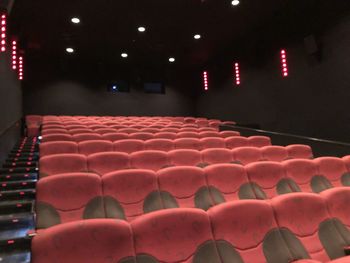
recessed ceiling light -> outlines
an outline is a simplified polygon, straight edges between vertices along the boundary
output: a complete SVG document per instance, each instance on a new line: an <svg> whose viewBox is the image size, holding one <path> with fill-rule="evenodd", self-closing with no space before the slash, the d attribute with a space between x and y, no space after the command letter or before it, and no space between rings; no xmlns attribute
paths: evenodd
<svg viewBox="0 0 350 263"><path fill-rule="evenodd" d="M66 48L66 52L69 53L74 53L74 49L69 47L70 48Z"/></svg>
<svg viewBox="0 0 350 263"><path fill-rule="evenodd" d="M146 28L142 26L140 26L139 28L138 26L138 31L141 32L145 32L146 30Z"/></svg>
<svg viewBox="0 0 350 263"><path fill-rule="evenodd" d="M201 35L199 34L195 34L194 36L194 40L195 39L197 40L201 38Z"/></svg>
<svg viewBox="0 0 350 263"><path fill-rule="evenodd" d="M71 20L71 22L75 24L79 24L80 23L80 19L76 17L73 17Z"/></svg>
<svg viewBox="0 0 350 263"><path fill-rule="evenodd" d="M234 6L236 6L240 4L240 1L238 0L234 0L230 3Z"/></svg>
<svg viewBox="0 0 350 263"><path fill-rule="evenodd" d="M128 54L127 53L123 53L122 52L121 57L126 58L128 57Z"/></svg>
<svg viewBox="0 0 350 263"><path fill-rule="evenodd" d="M173 63L174 61L175 63L175 58L174 57L170 57L169 60L169 62Z"/></svg>

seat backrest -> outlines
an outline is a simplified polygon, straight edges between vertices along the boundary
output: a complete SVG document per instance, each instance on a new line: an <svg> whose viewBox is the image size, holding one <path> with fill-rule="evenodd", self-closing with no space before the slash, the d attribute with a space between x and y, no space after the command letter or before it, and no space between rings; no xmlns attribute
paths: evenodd
<svg viewBox="0 0 350 263"><path fill-rule="evenodd" d="M180 166L178 167L172 167L164 169L158 171L158 179L160 191L163 201L165 208L174 208L178 207L187 208L200 208L206 210L213 205L211 199L209 191L206 182L203 170L196 167Z"/></svg>
<svg viewBox="0 0 350 263"><path fill-rule="evenodd" d="M258 162L263 160L262 152L261 152L260 148L254 147L240 147L232 150L233 157L234 161L243 165L246 165L251 163Z"/></svg>
<svg viewBox="0 0 350 263"><path fill-rule="evenodd" d="M203 131L199 133L200 138L222 138L221 134L219 132L215 131Z"/></svg>
<svg viewBox="0 0 350 263"><path fill-rule="evenodd" d="M179 132L176 137L179 138L200 138L199 133L195 132Z"/></svg>
<svg viewBox="0 0 350 263"><path fill-rule="evenodd" d="M217 165L212 165L205 168L204 171L211 194L213 200L215 204L219 204L224 202L228 202L240 199L249 199L252 195L252 190L249 186L249 182L247 174L243 166L235 164L215 164Z"/></svg>
<svg viewBox="0 0 350 263"><path fill-rule="evenodd" d="M234 136L233 137L229 137L225 138L225 140L226 148L233 149L240 147L245 147L249 146L248 139L246 137Z"/></svg>
<svg viewBox="0 0 350 263"><path fill-rule="evenodd" d="M87 164L87 160L86 156L79 154L54 154L56 155L51 155L40 158L39 164L40 172L40 179L45 177L50 176L57 174L67 173L84 172L88 172Z"/></svg>
<svg viewBox="0 0 350 263"><path fill-rule="evenodd" d="M172 140L176 139L176 133L172 132L158 132L160 133L155 133L154 136L155 139L168 139Z"/></svg>
<svg viewBox="0 0 350 263"><path fill-rule="evenodd" d="M105 214L103 205L101 180L99 176L94 174L80 173L68 173L44 178L37 183L36 194L36 223L37 229L44 229L59 224L86 219L97 218L104 218Z"/></svg>
<svg viewBox="0 0 350 263"><path fill-rule="evenodd" d="M86 141L78 143L79 151L79 153L87 156L88 155L101 152L112 152L113 150L113 143L109 141L101 140L93 140L91 141Z"/></svg>
<svg viewBox="0 0 350 263"><path fill-rule="evenodd" d="M168 152L168 156L169 158L170 164L177 166L195 166L202 163L201 154L200 152L196 150L186 149L178 149L180 150L175 150Z"/></svg>
<svg viewBox="0 0 350 263"><path fill-rule="evenodd" d="M248 138L248 142L249 146L255 147L259 147L270 146L272 143L270 138L266 136L252 136Z"/></svg>
<svg viewBox="0 0 350 263"><path fill-rule="evenodd" d="M117 130L112 128L102 128L100 129L96 129L95 132L102 135L104 134L113 133L117 132Z"/></svg>
<svg viewBox="0 0 350 263"><path fill-rule="evenodd" d="M165 139L152 139L145 142L145 150L156 150L168 152L169 151L174 150L174 144L173 140Z"/></svg>
<svg viewBox="0 0 350 263"><path fill-rule="evenodd" d="M327 237L330 228L334 230L332 227L332 222L330 219L324 199L318 195L309 193L294 193L296 194L283 195L272 199L271 203L275 212L276 221L279 227L288 231L289 235L296 239L300 240L305 249L304 254L307 253L312 259L321 261L322 262L328 262L330 259L324 247ZM330 239L328 242L332 242Z"/></svg>
<svg viewBox="0 0 350 263"><path fill-rule="evenodd" d="M199 139L193 138L180 138L182 139L178 139L174 140L175 145L175 149L185 149L200 150L202 149L202 145Z"/></svg>
<svg viewBox="0 0 350 263"><path fill-rule="evenodd" d="M250 183L250 185L254 191L254 196L250 199L266 199L270 199L278 195L280 191L280 188L284 189L284 187L288 187L288 182L286 182L282 179L286 179L285 174L283 167L280 163L274 162L260 162L258 163L253 163L246 166L246 169Z"/></svg>
<svg viewBox="0 0 350 263"><path fill-rule="evenodd" d="M126 133L130 134L139 132L139 130L134 128L121 128L123 129L119 129L118 132L125 133Z"/></svg>
<svg viewBox="0 0 350 263"><path fill-rule="evenodd" d="M42 138L41 142L44 143L44 142L61 141L74 141L73 137L71 135L67 134L46 134L48 135L43 135Z"/></svg>
<svg viewBox="0 0 350 263"><path fill-rule="evenodd" d="M295 182L298 186L302 192L321 192L325 186L322 182L322 180L318 179L319 174L318 173L318 168L315 162L311 160L303 159L294 159L283 162L282 164L286 173L287 178Z"/></svg>
<svg viewBox="0 0 350 263"><path fill-rule="evenodd" d="M211 148L226 148L225 140L223 138L217 137L209 137L207 138L203 138L200 140L202 145L202 148L203 150Z"/></svg>
<svg viewBox="0 0 350 263"><path fill-rule="evenodd" d="M237 136L240 136L240 133L236 131L221 131L220 133L221 137L225 138Z"/></svg>
<svg viewBox="0 0 350 263"><path fill-rule="evenodd" d="M231 163L233 160L232 151L228 149L222 148L211 148L213 149L208 149L201 151L202 160L204 164L209 164L227 163Z"/></svg>
<svg viewBox="0 0 350 263"><path fill-rule="evenodd" d="M102 177L103 175L111 172L129 168L130 164L129 155L125 153L117 152L104 152L102 153L96 153L88 156L88 171L91 172L98 174Z"/></svg>
<svg viewBox="0 0 350 263"><path fill-rule="evenodd" d="M72 136L75 141L78 142L86 141L91 140L103 140L103 138L100 134L96 133L82 133L80 134L75 134Z"/></svg>
<svg viewBox="0 0 350 263"><path fill-rule="evenodd" d="M64 129L44 129L46 130L42 130L41 135L57 134L70 134L68 130Z"/></svg>
<svg viewBox="0 0 350 263"><path fill-rule="evenodd" d="M245 200L238 202L230 202L214 207L208 211L209 216L212 223L213 234L216 241L217 248L224 262L235 262L240 263L247 262L262 263L271 262L288 263L300 258L294 258L280 232L274 216L274 211L268 202L256 200Z"/></svg>
<svg viewBox="0 0 350 263"><path fill-rule="evenodd" d="M142 169L146 169L150 170L157 171L168 166L170 164L169 161L167 153L160 151L154 151L148 150L150 151L142 151L136 152L130 155L131 165L132 168Z"/></svg>
<svg viewBox="0 0 350 263"><path fill-rule="evenodd" d="M290 145L286 147L288 152L289 157L292 158L313 159L313 152L310 146L306 145L296 144L294 145Z"/></svg>
<svg viewBox="0 0 350 263"><path fill-rule="evenodd" d="M80 134L84 134L95 133L94 130L85 128L77 128L75 129L70 129L69 132L71 135Z"/></svg>
<svg viewBox="0 0 350 263"><path fill-rule="evenodd" d="M140 140L132 139L126 139L124 140L115 141L114 144L114 151L127 153L129 154L140 151L143 151L145 147L145 145L144 141Z"/></svg>
<svg viewBox="0 0 350 263"><path fill-rule="evenodd" d="M157 177L154 171L138 169L131 169L129 170L123 170L110 173L103 176L102 181L106 214L107 218L115 218L124 219L131 221L145 213L151 212L157 210L163 209L163 207L158 190Z"/></svg>
<svg viewBox="0 0 350 263"><path fill-rule="evenodd" d="M216 251L211 231L209 219L206 212L198 209L192 209L181 208L177 209L170 209L158 211L144 216L135 221L131 222L132 230L134 235L136 255L141 255L145 262L206 262L217 263L221 262Z"/></svg>
<svg viewBox="0 0 350 263"><path fill-rule="evenodd" d="M286 148L281 146L266 146L261 148L262 154L264 159L268 161L282 162L288 158L288 152Z"/></svg>
<svg viewBox="0 0 350 263"><path fill-rule="evenodd" d="M120 140L128 139L129 137L130 136L126 133L116 132L114 133L107 133L102 135L103 140L108 140L112 142Z"/></svg>
<svg viewBox="0 0 350 263"><path fill-rule="evenodd" d="M154 128L144 128L139 131L143 132L150 133L154 134L160 132L160 129Z"/></svg>
<svg viewBox="0 0 350 263"><path fill-rule="evenodd" d="M322 157L314 160L318 167L319 175L321 176L331 184L328 188L342 186L342 181L346 181L349 180L349 174L346 166L343 160L339 158L333 157Z"/></svg>
<svg viewBox="0 0 350 263"><path fill-rule="evenodd" d="M129 138L132 139L145 140L143 141L153 139L154 137L153 133L139 132L135 133L130 134Z"/></svg>
<svg viewBox="0 0 350 263"><path fill-rule="evenodd" d="M32 263L39 263L57 262L58 258L61 262L70 263L82 262L86 263L107 262L111 259L117 263L125 262L127 258L134 257L134 250L132 234L130 226L128 222L104 219L94 219L81 222L74 222L60 225L47 230L34 237L32 244Z"/></svg>
<svg viewBox="0 0 350 263"><path fill-rule="evenodd" d="M42 157L55 154L76 153L78 153L78 146L76 142L66 141L56 141L54 142L49 142L41 143L39 147L40 151L40 157Z"/></svg>

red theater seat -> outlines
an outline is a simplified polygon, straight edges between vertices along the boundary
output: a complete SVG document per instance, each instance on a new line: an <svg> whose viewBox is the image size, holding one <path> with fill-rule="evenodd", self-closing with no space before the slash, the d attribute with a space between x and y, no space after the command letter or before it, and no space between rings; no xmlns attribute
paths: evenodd
<svg viewBox="0 0 350 263"><path fill-rule="evenodd" d="M318 167L318 171L323 183L327 187L323 189L335 187L342 186L342 182L346 182L349 178L349 174L346 166L343 160L339 158L333 157L322 157L314 160Z"/></svg>
<svg viewBox="0 0 350 263"><path fill-rule="evenodd" d="M130 168L129 155L125 153L113 152L106 152L104 153L98 153L90 155L87 160L88 162L88 171L91 172L96 173L102 176L104 174L119 170Z"/></svg>
<svg viewBox="0 0 350 263"><path fill-rule="evenodd" d="M143 132L150 133L154 134L160 132L160 129L154 128L144 128L139 131Z"/></svg>
<svg viewBox="0 0 350 263"><path fill-rule="evenodd" d="M235 162L245 165L255 162L258 162L263 160L262 152L261 152L260 148L254 147L240 147L232 150L233 158Z"/></svg>
<svg viewBox="0 0 350 263"><path fill-rule="evenodd" d="M41 142L44 143L44 142L61 141L74 141L74 139L71 135L65 134L49 134L47 135L43 135L42 138Z"/></svg>
<svg viewBox="0 0 350 263"><path fill-rule="evenodd" d="M320 192L326 189L328 189L321 179L317 177L319 177L318 168L315 162L311 160L303 159L294 159L283 162L284 169L286 173L287 178L288 178L297 184L298 187L294 189L290 188L291 192Z"/></svg>
<svg viewBox="0 0 350 263"><path fill-rule="evenodd" d="M179 132L192 132L197 133L198 131L198 129L197 128L189 127L187 128L180 128Z"/></svg>
<svg viewBox="0 0 350 263"><path fill-rule="evenodd" d="M176 139L176 133L170 132L158 132L160 133L155 133L154 136L155 139L168 139L172 140Z"/></svg>
<svg viewBox="0 0 350 263"><path fill-rule="evenodd" d="M134 249L132 233L129 224L123 221L110 220L106 219L93 219L82 222L74 222L53 227L35 236L32 242L32 263L46 263L53 262L76 263L103 263L114 262L119 263L126 262L125 259L134 257Z"/></svg>
<svg viewBox="0 0 350 263"><path fill-rule="evenodd" d="M210 222L206 212L198 209L184 209L171 209L158 211L144 216L132 222L131 225L134 235L136 255L142 255L143 262L209 262L221 262L220 258L215 248L211 230Z"/></svg>
<svg viewBox="0 0 350 263"><path fill-rule="evenodd" d="M84 155L88 155L101 152L112 152L113 150L113 143L109 141L99 140L94 140L92 141L86 141L78 143L79 151L79 153Z"/></svg>
<svg viewBox="0 0 350 263"><path fill-rule="evenodd" d="M145 142L145 150L156 150L168 152L174 149L174 144L173 140L165 139L153 139Z"/></svg>
<svg viewBox="0 0 350 263"><path fill-rule="evenodd" d="M49 142L41 143L39 147L40 149L40 157L43 157L48 155L59 154L74 153L78 153L78 146L76 142L66 141L56 141L52 142Z"/></svg>
<svg viewBox="0 0 350 263"><path fill-rule="evenodd" d="M53 175L58 174L67 173L84 172L88 172L87 165L87 160L86 156L78 154L58 154L54 155L47 156L40 158L39 166L40 168L40 178L42 178Z"/></svg>
<svg viewBox="0 0 350 263"><path fill-rule="evenodd" d="M134 128L121 128L123 129L119 129L118 132L130 134L139 132L139 130Z"/></svg>
<svg viewBox="0 0 350 263"><path fill-rule="evenodd" d="M269 137L263 136L252 136L248 138L248 142L249 146L255 147L259 147L270 146L271 144L271 139Z"/></svg>
<svg viewBox="0 0 350 263"><path fill-rule="evenodd" d="M37 229L45 229L53 226L59 224L86 219L97 218L104 218L105 216L102 195L102 189L101 180L98 175L82 173L66 173L45 178L39 181L37 185L36 200L36 223Z"/></svg>
<svg viewBox="0 0 350 263"><path fill-rule="evenodd" d="M180 129L178 128L174 128L169 127L165 128L161 128L160 131L161 132L165 132L176 133L180 132Z"/></svg>
<svg viewBox="0 0 350 263"><path fill-rule="evenodd" d="M213 131L203 131L205 132L200 132L199 134L200 138L220 138L222 137L219 132Z"/></svg>
<svg viewBox="0 0 350 263"><path fill-rule="evenodd" d="M145 145L144 141L140 140L132 139L125 139L127 140L122 140L114 142L114 151L123 152L128 154L140 151L143 151L145 147Z"/></svg>
<svg viewBox="0 0 350 263"><path fill-rule="evenodd" d="M233 160L232 154L231 150L222 148L211 148L213 149L208 149L204 150L201 152L202 160L204 164L209 164L227 163L231 163Z"/></svg>
<svg viewBox="0 0 350 263"><path fill-rule="evenodd" d="M237 136L240 136L240 133L235 131L221 131L220 133L221 137L225 138Z"/></svg>
<svg viewBox="0 0 350 263"><path fill-rule="evenodd" d="M112 142L120 140L128 139L129 137L130 136L126 133L116 132L115 133L111 133L103 134L102 136L103 140L108 140Z"/></svg>
<svg viewBox="0 0 350 263"><path fill-rule="evenodd" d="M114 172L107 174L102 177L103 186L103 190L105 198L104 200L106 212L106 216L109 218L113 218L126 219L130 221L146 213L158 210L163 209L162 203L158 189L157 178L156 174L152 171L149 170L134 169L130 170L125 170Z"/></svg>
<svg viewBox="0 0 350 263"><path fill-rule="evenodd" d="M311 257L311 259L323 262L329 262L332 257L332 252L329 256L326 251L331 252L337 249L335 241L342 238L334 225L334 220L331 219L328 213L326 204L323 198L318 195L309 193L294 193L296 194L284 195L276 198L271 201L279 227L287 231L289 236L295 240L299 240L303 246L299 246L298 252ZM340 249L344 249L344 247L340 247ZM349 262L349 259L344 262Z"/></svg>
<svg viewBox="0 0 350 263"><path fill-rule="evenodd" d="M225 140L222 138L216 137L218 138L212 137L208 137L210 138L203 138L200 140L202 147L202 149L217 148L226 148Z"/></svg>
<svg viewBox="0 0 350 263"><path fill-rule="evenodd" d="M202 145L200 140L195 138L180 138L182 139L178 139L174 140L175 145L175 149L188 149L197 150L201 150L202 146Z"/></svg>
<svg viewBox="0 0 350 263"><path fill-rule="evenodd" d="M57 134L71 134L67 131L69 130L63 129L44 129L46 130L42 130L41 135Z"/></svg>
<svg viewBox="0 0 350 263"><path fill-rule="evenodd" d="M141 132L136 132L138 133L133 133L129 135L129 138L132 139L145 140L143 141L148 140L155 138L153 137L155 136L151 133Z"/></svg>
<svg viewBox="0 0 350 263"><path fill-rule="evenodd" d="M95 132L102 135L105 134L117 132L117 130L112 128L104 128L100 129L96 129Z"/></svg>
<svg viewBox="0 0 350 263"><path fill-rule="evenodd" d="M230 255L227 262L236 262L240 263L247 262L255 263L276 262L280 263L299 262L295 260L302 258L303 254L293 254L288 247L286 242L279 230L274 216L274 212L271 206L267 202L255 200L246 200L238 202L230 202L215 207L209 210L208 214L212 223L212 227L217 249L222 256L226 259L226 255ZM296 241L293 245L299 245ZM299 261L305 263L309 261Z"/></svg>
<svg viewBox="0 0 350 263"><path fill-rule="evenodd" d="M249 183L247 174L245 170L241 165L231 164L217 164L206 167L204 170L213 200L215 204L232 201L240 199L251 199L252 197L251 188L249 187Z"/></svg>
<svg viewBox="0 0 350 263"><path fill-rule="evenodd" d="M200 138L199 133L195 132L181 132L177 133L177 138Z"/></svg>
<svg viewBox="0 0 350 263"><path fill-rule="evenodd" d="M288 159L288 152L286 148L281 146L266 146L261 148L263 159L270 161L281 162L287 159Z"/></svg>
<svg viewBox="0 0 350 263"><path fill-rule="evenodd" d="M91 140L103 140L103 138L100 134L94 133L83 133L81 134L76 134L72 136L75 141L78 142L86 141Z"/></svg>
<svg viewBox="0 0 350 263"><path fill-rule="evenodd" d="M285 173L282 164L275 162L260 162L258 163L253 163L246 166L246 169L250 183L250 186L253 191L251 192L247 184L247 193L254 193L249 199L270 199L278 195L281 187L283 189L289 186L289 181L285 181Z"/></svg>
<svg viewBox="0 0 350 263"><path fill-rule="evenodd" d="M200 208L206 210L210 208L213 204L208 187L207 186L206 181L203 170L199 168L195 167L190 167L182 166L180 167L172 167L161 170L158 173L158 179L160 191L162 197L163 203L165 208L174 208L178 207L187 208Z"/></svg>
<svg viewBox="0 0 350 263"><path fill-rule="evenodd" d="M200 152L196 150L184 149L180 149L178 150L174 150L169 152L168 154L170 163L173 165L178 166L195 166L201 163L202 163L201 154Z"/></svg>
<svg viewBox="0 0 350 263"><path fill-rule="evenodd" d="M249 146L248 141L249 140L245 137L233 136L235 137L231 137L225 138L225 140L226 148L233 149L240 147L245 147Z"/></svg>
<svg viewBox="0 0 350 263"><path fill-rule="evenodd" d="M313 159L313 153L311 147L307 145L302 145L298 144L296 145L290 145L286 147L288 151L289 157L292 158Z"/></svg>
<svg viewBox="0 0 350 263"><path fill-rule="evenodd" d="M132 168L142 169L146 169L150 170L157 171L168 166L169 162L167 153L160 151L139 151L141 152L136 152L130 155L131 165Z"/></svg>
<svg viewBox="0 0 350 263"><path fill-rule="evenodd" d="M69 132L71 135L80 134L85 134L94 133L94 130L90 129L82 128L78 128L80 129L73 129L69 130Z"/></svg>

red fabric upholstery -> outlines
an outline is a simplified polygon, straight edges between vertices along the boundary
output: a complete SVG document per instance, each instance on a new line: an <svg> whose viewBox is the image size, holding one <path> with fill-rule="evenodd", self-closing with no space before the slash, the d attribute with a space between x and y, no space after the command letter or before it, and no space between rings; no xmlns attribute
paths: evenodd
<svg viewBox="0 0 350 263"><path fill-rule="evenodd" d="M99 140L93 140L91 141L86 141L78 143L79 151L79 153L84 155L88 155L101 152L109 152L113 151L113 143L109 141Z"/></svg>
<svg viewBox="0 0 350 263"><path fill-rule="evenodd" d="M205 168L204 171L207 179L208 185L214 187L219 190L224 197L227 202L239 199L238 193L241 186L248 183L248 177L245 170L241 165L231 164L215 164L217 165L212 165Z"/></svg>
<svg viewBox="0 0 350 263"><path fill-rule="evenodd" d="M322 157L314 160L318 167L318 173L321 175L325 176L331 183L334 187L342 186L341 182L341 178L344 174L348 172L347 168L343 160L339 158L333 157Z"/></svg>
<svg viewBox="0 0 350 263"><path fill-rule="evenodd" d="M231 137L225 138L226 147L230 149L232 149L240 147L244 147L249 146L248 143L248 139L246 137L242 137L234 136L235 137Z"/></svg>
<svg viewBox="0 0 350 263"><path fill-rule="evenodd" d="M58 154L54 155L47 156L40 158L39 167L40 165L40 176L42 177L49 176L57 174L65 173L84 172L88 172L87 164L87 160L86 156L78 154Z"/></svg>
<svg viewBox="0 0 350 263"><path fill-rule="evenodd" d="M152 139L154 138L153 133L139 132L134 133L130 134L129 138L132 139L145 140L143 141L147 140Z"/></svg>
<svg viewBox="0 0 350 263"><path fill-rule="evenodd" d="M69 132L71 135L80 134L85 134L94 133L94 130L85 128L78 128L76 129L70 129Z"/></svg>
<svg viewBox="0 0 350 263"><path fill-rule="evenodd" d="M155 133L154 136L155 139L168 139L172 140L176 139L176 133L172 132L158 132L160 133Z"/></svg>
<svg viewBox="0 0 350 263"><path fill-rule="evenodd" d="M313 158L313 153L311 147L307 145L303 145L298 144L294 145L291 145L287 146L288 153L290 158L300 158L309 159Z"/></svg>
<svg viewBox="0 0 350 263"><path fill-rule="evenodd" d="M130 167L129 155L125 153L115 152L107 152L103 153L98 153L88 156L88 170L91 172L96 173L102 176L104 174L123 169L126 169Z"/></svg>
<svg viewBox="0 0 350 263"><path fill-rule="evenodd" d="M233 161L232 152L228 149L212 148L214 149L211 149L203 150L201 153L203 163L211 164L224 163L229 163Z"/></svg>
<svg viewBox="0 0 350 263"><path fill-rule="evenodd" d="M286 148L281 146L266 146L262 148L261 147L262 154L264 159L270 161L280 162L286 160L288 157L288 152Z"/></svg>
<svg viewBox="0 0 350 263"><path fill-rule="evenodd" d="M220 133L221 137L225 138L237 136L240 136L240 133L236 131L221 131Z"/></svg>
<svg viewBox="0 0 350 263"><path fill-rule="evenodd" d="M276 162L260 162L258 163L253 163L246 166L246 170L248 175L249 181L258 185L265 193L268 199L270 199L278 195L276 187L279 181L285 178L285 173L281 164Z"/></svg>
<svg viewBox="0 0 350 263"><path fill-rule="evenodd" d="M126 170L118 171L106 174L102 178L103 191L104 195L114 198L123 207L126 218L130 222L144 213L143 209L145 198L151 193L158 190L157 177L153 171L147 170L135 169L130 170ZM106 211L108 216L108 211Z"/></svg>
<svg viewBox="0 0 350 263"><path fill-rule="evenodd" d="M95 132L102 135L105 134L117 132L117 130L112 128L103 128L99 129L96 129Z"/></svg>
<svg viewBox="0 0 350 263"><path fill-rule="evenodd" d="M255 147L259 147L270 146L271 144L271 139L269 137L263 136L252 136L248 138L248 142L249 146Z"/></svg>
<svg viewBox="0 0 350 263"><path fill-rule="evenodd" d="M166 139L153 139L145 142L145 150L156 150L168 152L174 149L174 143L172 140Z"/></svg>
<svg viewBox="0 0 350 263"><path fill-rule="evenodd" d="M41 140L44 144L44 142L59 141L74 141L73 137L71 135L65 134L50 134L46 135L43 135Z"/></svg>
<svg viewBox="0 0 350 263"><path fill-rule="evenodd" d="M169 163L168 157L166 153L161 151L139 151L141 152L136 152L130 155L131 165L132 168L143 169L147 169L155 171L157 171L161 169L166 167Z"/></svg>
<svg viewBox="0 0 350 263"><path fill-rule="evenodd" d="M126 133L117 132L115 133L107 133L102 135L103 140L108 140L113 142L115 141L127 139L129 138L129 135Z"/></svg>
<svg viewBox="0 0 350 263"><path fill-rule="evenodd" d="M92 140L103 140L103 138L100 134L96 133L83 133L79 134L76 134L72 136L75 141L78 142Z"/></svg>
<svg viewBox="0 0 350 263"><path fill-rule="evenodd" d="M127 140L122 140L114 142L114 151L122 152L127 153L131 153L144 150L145 147L144 142L145 141L133 139L125 139Z"/></svg>
<svg viewBox="0 0 350 263"><path fill-rule="evenodd" d="M126 133L130 134L139 132L139 130L134 128L121 128L123 129L119 129L118 132Z"/></svg>
<svg viewBox="0 0 350 263"><path fill-rule="evenodd" d="M134 235L136 254L144 254L149 255L155 258L160 262L181 262L185 263L193 262L193 257L198 248L204 243L213 239L210 227L209 219L206 212L200 210L186 209L173 209L158 211L144 216L132 222L131 224Z"/></svg>
<svg viewBox="0 0 350 263"><path fill-rule="evenodd" d="M316 175L318 175L318 168L315 162L311 160L303 159L297 159L293 160L289 160L284 162L283 164L285 172L287 177L292 179L300 187L301 191L306 192L313 192L311 186L310 186L312 178Z"/></svg>
<svg viewBox="0 0 350 263"><path fill-rule="evenodd" d="M203 138L200 140L202 145L202 149L215 148L226 148L225 140L222 138L216 137L218 138L213 137L209 137L207 138Z"/></svg>
<svg viewBox="0 0 350 263"><path fill-rule="evenodd" d="M199 134L196 132L179 132L176 137L179 138L200 138Z"/></svg>
<svg viewBox="0 0 350 263"><path fill-rule="evenodd" d="M111 259L116 263L125 258L134 256L133 242L131 230L128 223L121 221L102 219L94 219L81 222L75 222L64 224L48 229L34 237L32 244L32 263L39 263L57 262L72 263L82 262L87 263L110 263Z"/></svg>
<svg viewBox="0 0 350 263"><path fill-rule="evenodd" d="M244 165L255 162L261 161L263 158L260 148L254 147L238 147L240 148L233 149L233 158L234 160L239 162Z"/></svg>
<svg viewBox="0 0 350 263"><path fill-rule="evenodd" d="M41 158L50 155L57 154L74 153L78 153L78 147L77 143L69 141L57 141L53 142L49 142L41 143L39 147L40 149L40 154Z"/></svg>
<svg viewBox="0 0 350 263"><path fill-rule="evenodd" d="M200 138L212 138L210 137L217 138L217 137L221 138L221 134L219 132L215 131L203 131L205 132L200 132L199 134Z"/></svg>
<svg viewBox="0 0 350 263"><path fill-rule="evenodd" d="M185 149L200 150L202 147L202 145L199 139L193 138L180 138L182 139L178 139L174 140L175 145L175 149Z"/></svg>
<svg viewBox="0 0 350 263"><path fill-rule="evenodd" d="M183 150L179 149L181 150L175 150L171 151L168 153L169 159L171 164L177 166L196 166L196 165L201 163L202 161L200 152L196 150L185 149Z"/></svg>
<svg viewBox="0 0 350 263"><path fill-rule="evenodd" d="M44 129L46 130L42 130L41 134L43 135L56 134L70 134L68 130L64 129Z"/></svg>
<svg viewBox="0 0 350 263"><path fill-rule="evenodd" d="M170 193L176 200L180 207L188 208L192 208L196 207L194 199L195 199L195 195L201 188L206 187L206 182L203 170L199 168L195 167L189 167L184 166L180 167L172 167L161 170L158 173L159 188L162 191Z"/></svg>
<svg viewBox="0 0 350 263"><path fill-rule="evenodd" d="M311 259L327 262L330 260L318 236L319 225L324 221L329 219L326 204L323 198L316 194L306 193L293 193L295 194L284 195L277 197L271 201L274 209L277 222L280 228L287 228L301 241L311 257Z"/></svg>

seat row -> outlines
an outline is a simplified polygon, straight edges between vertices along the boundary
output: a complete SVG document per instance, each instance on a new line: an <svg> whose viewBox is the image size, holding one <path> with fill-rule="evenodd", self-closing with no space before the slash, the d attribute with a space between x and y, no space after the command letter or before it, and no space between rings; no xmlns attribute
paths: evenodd
<svg viewBox="0 0 350 263"><path fill-rule="evenodd" d="M190 160L202 161L208 159L208 157L213 151L217 156L218 160L222 159L228 162L236 161L244 165L250 163L264 160L275 161L281 161L294 158L304 158L309 159L313 158L312 149L306 145L290 145L286 147L280 146L248 147L241 147L235 148L231 151L227 149L224 141L209 138L201 140L201 144L199 148L192 151L179 151ZM113 142L102 140L83 141L78 143L76 142L64 141L48 142L40 144L40 156L43 157L55 154L67 154L71 153L78 154L82 154L87 156L95 153L106 152L121 152L130 154L138 151L151 150L170 152L176 150L187 150L185 149L177 149L177 147L181 148L181 141L176 141L165 139L154 139L145 141L139 140L128 139ZM196 165L193 161L189 161L186 165ZM226 150L214 150L204 152L207 149L224 149ZM203 151L201 155L200 149Z"/></svg>
<svg viewBox="0 0 350 263"><path fill-rule="evenodd" d="M199 126L196 124L187 124L175 122L164 123L162 122L143 123L123 122L88 122L84 123L78 122L70 122L64 123L56 122L54 123L44 124L42 127L43 130L52 129L66 129L70 130L72 129L83 128L87 129L89 128L93 129L104 128L114 128L118 129L125 128L134 128L138 129L149 128L159 128L157 129L166 128L191 128L202 129L206 128L212 130L217 130L217 127Z"/></svg>
<svg viewBox="0 0 350 263"><path fill-rule="evenodd" d="M212 208L207 212L196 209L171 209L154 212L141 217L129 223L124 221L107 219L95 219L59 225L38 233L32 241L32 263L58 262L73 263L77 262L92 263L105 263L110 262L121 263L144 262L223 263L307 263L329 262L338 263L350 262L349 252L350 238L350 207L348 203L350 196L350 188L335 188L319 195L304 193L291 194L278 197L269 202L256 200L248 200L226 203Z"/></svg>
<svg viewBox="0 0 350 263"><path fill-rule="evenodd" d="M213 206L226 202L247 199L259 199L263 200L272 199L279 195L300 192L319 193L335 187L350 186L350 161L347 168L343 160L329 157L325 157L312 160L306 160L298 159L286 161L282 163L270 162L253 163L244 167L236 164L217 164L203 168L183 166L165 168L155 172L150 170L140 169L115 170L109 169L96 169L91 171L99 174L74 172L59 174L41 179L37 186L37 216L38 228L46 228L59 223L86 218L107 217L131 220L145 213L157 210L179 207L184 208L199 208L205 210ZM335 167L331 171L329 167ZM338 169L342 166L342 170Z"/></svg>
<svg viewBox="0 0 350 263"><path fill-rule="evenodd" d="M82 154L56 154L50 155L40 158L40 178L66 172L93 172L102 175L112 171L124 169L147 169L155 171L168 167L175 166L190 166L205 167L209 165L221 163L230 163L245 164L267 160L281 161L285 159L293 158L291 155L287 158L283 147L271 147L265 148L261 151L253 147L246 147L233 150L218 148L213 148L200 151L183 149L175 150L168 152L153 150L136 151L136 152L129 154L121 152L99 152L87 156ZM262 156L263 151L267 154ZM252 155L247 157L247 153ZM291 145L290 147L299 147ZM304 153L300 151L301 155Z"/></svg>

